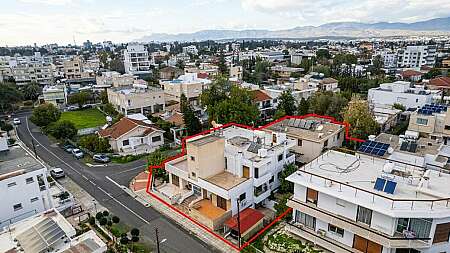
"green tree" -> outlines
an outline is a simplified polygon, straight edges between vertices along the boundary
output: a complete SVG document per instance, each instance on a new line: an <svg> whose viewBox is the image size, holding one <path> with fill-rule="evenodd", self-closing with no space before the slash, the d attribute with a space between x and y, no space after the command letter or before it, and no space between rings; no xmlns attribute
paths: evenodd
<svg viewBox="0 0 450 253"><path fill-rule="evenodd" d="M344 107L347 106L348 101L342 94L338 93L334 93L329 91L323 92L318 92L313 95L309 100L309 108L310 112L321 115L326 115L331 116L339 120L342 119L341 113Z"/></svg>
<svg viewBox="0 0 450 253"><path fill-rule="evenodd" d="M324 77L330 77L331 75L331 70L329 66L321 65L317 65L316 67L315 65L313 69L314 71L315 72L324 74Z"/></svg>
<svg viewBox="0 0 450 253"><path fill-rule="evenodd" d="M300 115L304 115L308 113L309 111L309 102L304 98L302 98L299 104L297 114Z"/></svg>
<svg viewBox="0 0 450 253"><path fill-rule="evenodd" d="M298 168L293 164L287 164L289 165L285 165L282 171L281 171L279 179L280 183L279 192L282 193L292 193L294 189L294 184L291 182L286 180L287 177L295 172Z"/></svg>
<svg viewBox="0 0 450 253"><path fill-rule="evenodd" d="M42 91L41 87L35 82L33 82L25 86L23 90L24 96L27 99L35 101L41 93Z"/></svg>
<svg viewBox="0 0 450 253"><path fill-rule="evenodd" d="M331 57L331 56L330 52L326 49L318 49L316 53L316 57L319 59L330 59Z"/></svg>
<svg viewBox="0 0 450 253"><path fill-rule="evenodd" d="M368 102L364 100L354 97L344 111L343 114L344 121L350 124L350 135L357 138L366 139L370 135L377 134L379 130L379 126L377 122L373 118L369 110Z"/></svg>
<svg viewBox="0 0 450 253"><path fill-rule="evenodd" d="M228 76L229 75L228 68L223 52L221 52L219 56L218 69L219 73L224 76Z"/></svg>
<svg viewBox="0 0 450 253"><path fill-rule="evenodd" d="M206 107L207 112L209 116L209 121L217 120L217 118L214 111L217 104L224 100L228 98L229 89L231 87L228 80L223 76L218 76L210 86L209 88L203 91L200 97L201 102L202 106Z"/></svg>
<svg viewBox="0 0 450 253"><path fill-rule="evenodd" d="M426 79L432 79L438 76L442 75L442 74L441 70L434 68L430 70L430 71L423 75L423 78Z"/></svg>
<svg viewBox="0 0 450 253"><path fill-rule="evenodd" d="M74 94L69 97L69 104L76 104L81 108L85 105L90 98L90 94L86 92L79 92Z"/></svg>
<svg viewBox="0 0 450 253"><path fill-rule="evenodd" d="M191 135L195 134L201 131L202 130L202 126L200 121L198 117L195 114L195 113L190 105L187 105L184 109L183 116L183 120L185 125L187 129L188 134Z"/></svg>
<svg viewBox="0 0 450 253"><path fill-rule="evenodd" d="M217 104L214 108L214 119L221 123L228 123L232 122L240 124L251 125L255 125L259 117L260 113L256 105L253 101L253 94L248 90L236 86L232 86L229 97Z"/></svg>
<svg viewBox="0 0 450 253"><path fill-rule="evenodd" d="M48 128L48 133L58 139L71 139L77 135L77 130L74 124L70 121L66 120L61 120L63 121L58 121L49 125Z"/></svg>
<svg viewBox="0 0 450 253"><path fill-rule="evenodd" d="M256 84L260 85L263 81L267 81L271 75L271 73L270 69L271 65L270 62L259 59L258 58L255 65L255 69L253 73L253 79L255 83Z"/></svg>
<svg viewBox="0 0 450 253"><path fill-rule="evenodd" d="M160 165L167 157L167 156L163 154L160 150L156 150L148 155L147 158L147 163L149 166L156 165ZM168 175L165 169L161 168L159 169L153 169L152 174L155 177L153 178L161 179L165 181L168 181L169 179Z"/></svg>
<svg viewBox="0 0 450 253"><path fill-rule="evenodd" d="M42 104L34 109L32 114L30 118L30 120L38 126L43 127L48 126L50 123L58 121L61 115L61 112L52 104Z"/></svg>
<svg viewBox="0 0 450 253"><path fill-rule="evenodd" d="M295 115L297 110L295 98L292 95L290 91L283 91L279 98L278 99L279 101L277 109L282 109L285 113L287 115L291 115L289 116Z"/></svg>
<svg viewBox="0 0 450 253"><path fill-rule="evenodd" d="M3 113L4 113L12 109L14 104L21 101L22 101L23 94L19 91L14 83L1 83L0 81L0 106Z"/></svg>
<svg viewBox="0 0 450 253"><path fill-rule="evenodd" d="M88 135L81 137L79 141L79 145L84 148L96 153L106 153L110 151L111 147L109 143L108 139L100 137L101 136L95 135Z"/></svg>
<svg viewBox="0 0 450 253"><path fill-rule="evenodd" d="M288 194L283 194L281 197L274 206L274 208L276 211L276 216L278 216L282 214L290 208L287 206L287 202L291 195L292 194L286 193ZM286 220L290 220L292 217L292 211L285 216L283 218Z"/></svg>
<svg viewBox="0 0 450 253"><path fill-rule="evenodd" d="M399 103L394 103L392 107L395 109L399 110L404 111L406 110L405 106Z"/></svg>
<svg viewBox="0 0 450 253"><path fill-rule="evenodd" d="M185 66L185 63L181 60L179 60L177 61L175 66L180 69L184 70Z"/></svg>
<svg viewBox="0 0 450 253"><path fill-rule="evenodd" d="M101 91L100 95L100 99L102 103L103 104L105 105L109 103L108 98L107 91L103 90L104 91Z"/></svg>
<svg viewBox="0 0 450 253"><path fill-rule="evenodd" d="M183 92L180 97L180 109L181 113L183 113L189 108L187 108L189 105L186 95Z"/></svg>

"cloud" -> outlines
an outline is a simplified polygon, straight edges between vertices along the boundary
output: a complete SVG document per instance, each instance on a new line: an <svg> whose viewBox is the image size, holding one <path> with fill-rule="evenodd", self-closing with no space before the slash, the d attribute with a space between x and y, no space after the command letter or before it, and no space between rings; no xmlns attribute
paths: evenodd
<svg viewBox="0 0 450 253"><path fill-rule="evenodd" d="M340 21L350 21L369 22L388 21L411 22L438 17L443 17L450 16L450 1L444 0L366 0L318 0L314 1L298 0L241 0L241 5L244 10L253 11L289 18L309 24L313 24L317 25L325 23Z"/></svg>
<svg viewBox="0 0 450 253"><path fill-rule="evenodd" d="M75 1L73 0L16 0L21 3L32 4L36 4L53 5L64 5L71 4Z"/></svg>

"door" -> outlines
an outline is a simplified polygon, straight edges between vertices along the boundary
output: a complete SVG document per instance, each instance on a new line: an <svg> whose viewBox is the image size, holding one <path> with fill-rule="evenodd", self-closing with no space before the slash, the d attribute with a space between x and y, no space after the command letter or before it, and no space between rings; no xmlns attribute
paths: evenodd
<svg viewBox="0 0 450 253"><path fill-rule="evenodd" d="M318 192L316 190L309 188L307 188L307 196L306 201L307 203L311 203L317 205L318 199Z"/></svg>
<svg viewBox="0 0 450 253"><path fill-rule="evenodd" d="M173 174L172 175L172 184L178 187L179 187L179 177Z"/></svg>
<svg viewBox="0 0 450 253"><path fill-rule="evenodd" d="M218 207L224 210L227 210L226 199L223 198L217 195L217 207Z"/></svg>
<svg viewBox="0 0 450 253"><path fill-rule="evenodd" d="M250 171L249 167L245 166L243 166L243 177L245 178L249 178L250 177L249 173Z"/></svg>
<svg viewBox="0 0 450 253"><path fill-rule="evenodd" d="M382 251L382 246L365 238L355 235L354 237L353 248L365 253L381 253Z"/></svg>

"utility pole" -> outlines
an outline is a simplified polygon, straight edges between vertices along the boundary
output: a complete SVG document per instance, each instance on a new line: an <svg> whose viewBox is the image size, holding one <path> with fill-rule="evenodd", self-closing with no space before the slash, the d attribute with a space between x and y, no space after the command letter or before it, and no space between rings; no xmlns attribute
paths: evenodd
<svg viewBox="0 0 450 253"><path fill-rule="evenodd" d="M155 229L156 238L157 246L157 252L160 253L160 245L158 232L158 228L156 226Z"/></svg>
<svg viewBox="0 0 450 253"><path fill-rule="evenodd" d="M241 246L241 237L240 220L240 201L238 197L237 202L237 220L238 236L238 245L240 249Z"/></svg>
<svg viewBox="0 0 450 253"><path fill-rule="evenodd" d="M32 144L35 157L36 158L37 158L37 154L35 145L34 140L32 137L31 140Z"/></svg>

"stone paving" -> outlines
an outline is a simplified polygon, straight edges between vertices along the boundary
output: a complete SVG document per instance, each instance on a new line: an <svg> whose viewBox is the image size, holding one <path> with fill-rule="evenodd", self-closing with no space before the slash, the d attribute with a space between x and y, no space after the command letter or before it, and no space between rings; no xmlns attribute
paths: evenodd
<svg viewBox="0 0 450 253"><path fill-rule="evenodd" d="M228 253L228 252L233 253L238 252L238 251L218 238L197 225L187 218L170 208L165 205L151 196L146 192L146 185L147 181L145 181L145 185L143 188L141 185L144 175L148 176L147 172L143 172L138 175L133 181L130 185L130 189L125 190L132 196L141 203L146 206L150 206L159 212L176 222L185 229L191 232L197 236L201 240L217 249L217 251ZM136 188L138 190L132 190Z"/></svg>

